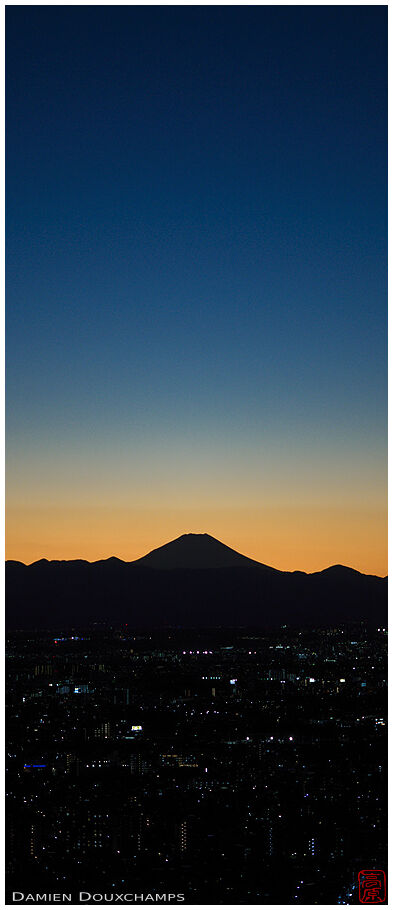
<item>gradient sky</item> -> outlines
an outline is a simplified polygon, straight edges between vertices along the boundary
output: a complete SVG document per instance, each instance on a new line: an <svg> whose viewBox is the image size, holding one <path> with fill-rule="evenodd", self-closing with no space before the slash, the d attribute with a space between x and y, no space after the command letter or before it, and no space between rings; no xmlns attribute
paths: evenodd
<svg viewBox="0 0 393 910"><path fill-rule="evenodd" d="M130 560L186 531L206 531L248 555L279 568L314 570L339 562L375 574L387 574L386 473L387 409L387 7L6 7L6 168L7 557L30 562L41 557L96 559L114 554Z"/></svg>

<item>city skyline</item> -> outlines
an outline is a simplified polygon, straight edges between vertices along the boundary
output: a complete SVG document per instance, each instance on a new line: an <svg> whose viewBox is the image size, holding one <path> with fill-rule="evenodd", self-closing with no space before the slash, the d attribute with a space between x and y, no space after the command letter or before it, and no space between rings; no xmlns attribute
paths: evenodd
<svg viewBox="0 0 393 910"><path fill-rule="evenodd" d="M7 26L7 314L7 557L29 563L39 559L135 559L185 532L208 532L244 554L278 569L316 571L339 562L369 574L387 575L387 497L386 114L387 72L386 11L384 7L204 8L8 7Z"/></svg>
<svg viewBox="0 0 393 910"><path fill-rule="evenodd" d="M60 893L59 903L100 903L110 902L104 895L128 892L129 903L161 903L158 894L172 893L172 903L272 905L353 904L359 892L358 873L361 869L386 869L386 668L387 631L357 621L325 629L285 627L272 632L166 629L135 632L130 625L96 624L64 629L9 633L7 789L8 818L7 889L11 902L18 903L29 893Z"/></svg>

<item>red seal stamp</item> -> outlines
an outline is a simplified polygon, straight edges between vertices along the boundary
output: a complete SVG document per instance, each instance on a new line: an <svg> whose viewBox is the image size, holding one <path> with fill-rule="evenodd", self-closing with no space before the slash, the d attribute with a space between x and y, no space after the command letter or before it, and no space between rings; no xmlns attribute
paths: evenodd
<svg viewBox="0 0 393 910"><path fill-rule="evenodd" d="M372 904L383 903L386 898L386 876L384 871L380 870L362 870L358 873L359 889L359 901L364 904Z"/></svg>

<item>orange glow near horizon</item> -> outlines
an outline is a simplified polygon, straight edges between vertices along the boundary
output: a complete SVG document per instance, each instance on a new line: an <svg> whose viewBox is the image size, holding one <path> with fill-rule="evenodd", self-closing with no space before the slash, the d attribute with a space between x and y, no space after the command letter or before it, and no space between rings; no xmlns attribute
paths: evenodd
<svg viewBox="0 0 393 910"><path fill-rule="evenodd" d="M303 506L252 508L162 508L158 510L126 507L58 506L9 508L6 526L6 558L18 560L28 564L44 557L48 559L84 559L91 561L116 556L126 561L131 561L144 555L149 551L187 532L201 533L206 532L243 554L281 570L314 572L338 563L352 567L364 573L383 576L387 574L387 519L386 510L365 505L356 507L314 506L307 504Z"/></svg>
<svg viewBox="0 0 393 910"><path fill-rule="evenodd" d="M108 36L100 8L10 7L7 62L10 114L8 125L7 212L6 556L21 561L119 558L130 562L185 533L208 533L236 551L279 570L316 572L338 563L379 577L387 575L387 288L385 203L386 193L386 17L383 8L290 10L290 36L286 8L124 8L111 9Z"/></svg>

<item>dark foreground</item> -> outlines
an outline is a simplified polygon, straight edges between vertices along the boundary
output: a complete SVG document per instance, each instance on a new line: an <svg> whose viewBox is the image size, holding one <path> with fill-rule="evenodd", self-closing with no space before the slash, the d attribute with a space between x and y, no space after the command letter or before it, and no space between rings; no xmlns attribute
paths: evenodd
<svg viewBox="0 0 393 910"><path fill-rule="evenodd" d="M360 869L386 869L386 632L356 624L320 631L281 629L275 632L170 630L143 634L97 625L69 632L14 632L8 640L7 901L12 902L12 891L25 895L60 895L59 903L79 903L79 891L85 891L83 902L155 903L196 903L317 904L358 903L357 878Z"/></svg>

